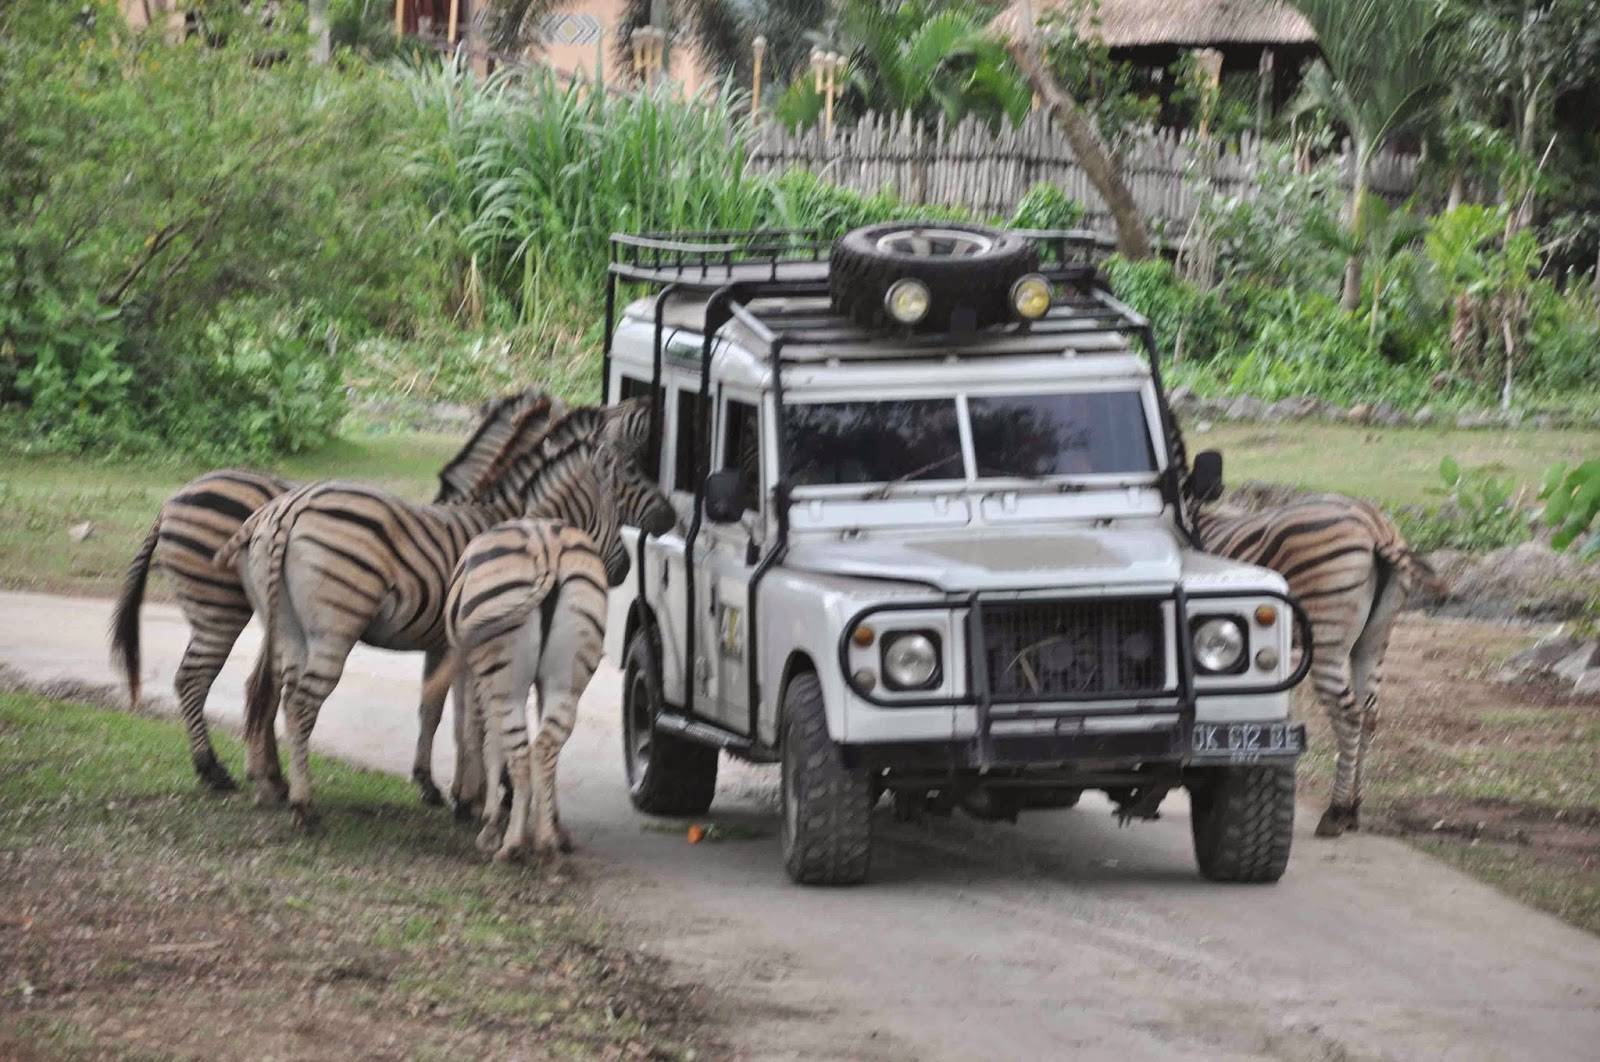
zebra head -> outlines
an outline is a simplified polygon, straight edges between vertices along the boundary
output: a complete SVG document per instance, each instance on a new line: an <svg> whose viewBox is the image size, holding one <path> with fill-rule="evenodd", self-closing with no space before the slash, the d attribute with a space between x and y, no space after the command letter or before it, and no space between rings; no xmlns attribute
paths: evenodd
<svg viewBox="0 0 1600 1062"><path fill-rule="evenodd" d="M610 448L593 438L579 438L550 457L526 487L526 513L529 517L559 520L584 531L591 538L605 565L610 585L619 585L628 574L631 562L619 531L624 521L656 534L673 526L675 513L662 491Z"/></svg>
<svg viewBox="0 0 1600 1062"><path fill-rule="evenodd" d="M640 396L600 408L604 417L599 437L629 463L643 467L650 449L653 405L650 396Z"/></svg>

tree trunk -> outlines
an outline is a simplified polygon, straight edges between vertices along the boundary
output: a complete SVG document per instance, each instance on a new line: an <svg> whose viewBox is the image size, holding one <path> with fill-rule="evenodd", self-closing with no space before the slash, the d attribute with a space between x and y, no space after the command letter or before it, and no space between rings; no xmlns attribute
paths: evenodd
<svg viewBox="0 0 1600 1062"><path fill-rule="evenodd" d="M1058 122L1079 164L1106 204L1117 227L1119 253L1130 259L1144 259L1153 254L1150 237L1131 192L1089 117L1051 75L1042 58L1029 41L1018 35L1007 41L1007 49Z"/></svg>
<svg viewBox="0 0 1600 1062"><path fill-rule="evenodd" d="M1456 209L1465 201L1465 176L1462 170L1455 169L1450 182L1446 207L1447 212Z"/></svg>
<svg viewBox="0 0 1600 1062"><path fill-rule="evenodd" d="M1359 308L1364 261L1364 201L1367 194L1367 152L1357 149L1355 157L1355 170L1347 212L1349 226L1356 248L1347 261L1342 294L1342 307L1346 312L1353 313Z"/></svg>
<svg viewBox="0 0 1600 1062"><path fill-rule="evenodd" d="M329 18L329 0L308 0L308 26L312 40L312 60L318 64L326 64L331 56L331 34Z"/></svg>

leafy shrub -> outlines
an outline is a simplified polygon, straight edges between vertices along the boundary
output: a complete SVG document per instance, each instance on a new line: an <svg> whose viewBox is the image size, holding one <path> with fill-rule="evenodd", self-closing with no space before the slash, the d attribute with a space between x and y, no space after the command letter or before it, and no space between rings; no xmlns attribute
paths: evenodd
<svg viewBox="0 0 1600 1062"><path fill-rule="evenodd" d="M1396 515L1403 534L1414 548L1424 551L1447 548L1480 552L1518 544L1530 538L1530 514L1521 508L1513 481L1490 466L1466 470L1454 458L1446 457L1440 464L1441 492L1447 497L1443 505L1421 510L1402 511Z"/></svg>
<svg viewBox="0 0 1600 1062"><path fill-rule="evenodd" d="M1180 360L1193 359L1208 361L1227 355L1236 348L1240 336L1219 293L1202 290L1182 280L1168 261L1157 258L1134 262L1113 256L1105 265L1105 272L1118 296L1149 319L1157 342L1163 352Z"/></svg>
<svg viewBox="0 0 1600 1062"><path fill-rule="evenodd" d="M1084 205L1066 194L1059 186L1041 182L1030 187L1019 202L1007 224L1014 228L1056 230L1078 228L1082 223L1086 213Z"/></svg>
<svg viewBox="0 0 1600 1062"><path fill-rule="evenodd" d="M1600 553L1600 534L1589 534L1600 512L1600 460L1590 460L1570 469L1564 463L1552 466L1547 472L1539 496L1545 502L1544 519L1546 524L1555 530L1552 545L1559 550L1564 550L1585 535L1589 535L1583 548L1585 553Z"/></svg>
<svg viewBox="0 0 1600 1062"><path fill-rule="evenodd" d="M75 6L23 0L0 10L0 195L0 403L21 411L11 419L34 445L86 448L178 446L216 453L258 453L309 446L332 432L342 407L342 379L326 335L409 326L419 312L434 314L445 299L417 203L392 187L387 131L402 99L389 79L364 68L316 68L304 59L304 39L264 33L256 20L216 15L226 43L169 46L155 33L131 34L109 8L88 19Z"/></svg>

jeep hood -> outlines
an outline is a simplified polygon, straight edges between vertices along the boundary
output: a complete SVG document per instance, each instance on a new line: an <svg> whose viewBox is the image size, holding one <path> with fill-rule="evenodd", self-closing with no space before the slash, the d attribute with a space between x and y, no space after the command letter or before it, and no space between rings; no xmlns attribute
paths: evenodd
<svg viewBox="0 0 1600 1062"><path fill-rule="evenodd" d="M788 568L821 574L923 583L947 591L1177 583L1182 568L1178 543L1170 530L1145 527L1110 530L1070 529L1010 533L992 528L962 528L959 534L886 534L847 540L832 538L793 543L783 564Z"/></svg>

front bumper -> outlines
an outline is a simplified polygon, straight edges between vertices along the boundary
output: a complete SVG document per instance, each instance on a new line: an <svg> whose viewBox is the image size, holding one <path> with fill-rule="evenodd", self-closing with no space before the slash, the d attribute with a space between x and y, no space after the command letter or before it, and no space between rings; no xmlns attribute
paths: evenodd
<svg viewBox="0 0 1600 1062"><path fill-rule="evenodd" d="M1305 751L1305 725L1282 721L1214 723L1188 723L1170 717L1144 729L1092 729L1086 726L1066 731L1019 733L1002 728L991 730L987 753L974 741L876 743L844 746L847 760L874 770L889 770L897 773L938 776L982 771L995 774L995 781L1006 781L1005 772L1019 772L1010 781L1043 780L1161 765L1200 767L1293 762Z"/></svg>
<svg viewBox="0 0 1600 1062"><path fill-rule="evenodd" d="M997 700L985 662L985 605L1017 598L1012 593L976 592L952 598L903 601L862 609L844 625L838 644L838 662L848 693L873 717L872 736L844 737L853 758L884 766L904 763L949 770L1005 768L1066 763L1120 768L1141 763L1197 763L1248 762L1268 758L1292 760L1304 747L1304 731L1282 717L1255 721L1287 710L1287 691L1304 679L1312 664L1309 618L1290 596L1269 590L1186 592L1181 586L1142 599L1163 603L1169 623L1170 680L1162 687L1122 692L1114 689L1080 693L1057 690L1019 698L1013 690ZM1231 681L1225 676L1206 676L1199 684L1188 633L1192 603L1202 610L1240 597L1271 599L1287 607L1302 644L1301 659L1291 673L1273 682ZM886 698L852 684L851 638L857 626L882 613L928 613L942 610L952 615L949 631L960 649L940 687L925 694ZM954 710L950 740L929 740L941 709ZM1230 708L1222 718L1196 719L1196 705L1200 701Z"/></svg>

